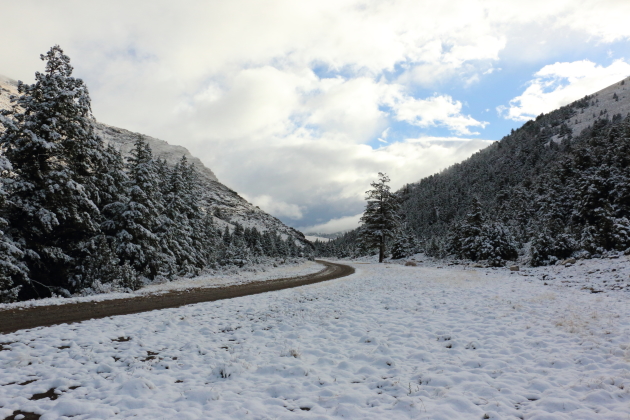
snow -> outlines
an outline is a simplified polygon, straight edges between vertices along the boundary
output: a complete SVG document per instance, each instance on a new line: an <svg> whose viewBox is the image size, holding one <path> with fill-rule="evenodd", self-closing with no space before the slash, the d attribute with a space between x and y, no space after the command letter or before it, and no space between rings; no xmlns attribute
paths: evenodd
<svg viewBox="0 0 630 420"><path fill-rule="evenodd" d="M5 76L0 75L0 109L10 109L12 105L10 101L10 95L18 95L17 85L16 81Z"/></svg>
<svg viewBox="0 0 630 420"><path fill-rule="evenodd" d="M583 113L579 113L566 121L567 125L572 131L573 136L579 135L587 126L592 125L596 119L600 118L600 112L605 111L610 120L614 114L621 114L624 119L630 112L630 96L628 90L630 80L626 78L623 86L618 82L613 84L593 94L591 100L595 104L585 109ZM613 99L615 94L618 96L618 100Z"/></svg>
<svg viewBox="0 0 630 420"><path fill-rule="evenodd" d="M236 269L221 271L211 274L206 274L193 278L179 278L172 282L156 283L148 285L136 291L128 293L115 292L84 296L70 297L72 298L57 297L26 301L0 304L0 310L41 306L59 305L83 302L93 302L116 299L125 299L147 295L161 294L173 291L182 291L197 288L203 288L222 287L252 282L295 277L316 273L324 269L322 265L312 261L297 260L296 264L288 261L288 263L274 266L270 264L261 264L243 269Z"/></svg>
<svg viewBox="0 0 630 420"><path fill-rule="evenodd" d="M42 414L41 420L102 418L229 419L361 418L470 419L627 419L630 403L630 294L626 289L592 293L588 287L615 280L621 272L628 282L628 256L612 260L583 260L569 267L549 267L516 271L441 264L417 255L418 267L364 261L351 262L357 273L345 278L277 292L150 312L16 332L0 336L0 419L18 410Z"/></svg>

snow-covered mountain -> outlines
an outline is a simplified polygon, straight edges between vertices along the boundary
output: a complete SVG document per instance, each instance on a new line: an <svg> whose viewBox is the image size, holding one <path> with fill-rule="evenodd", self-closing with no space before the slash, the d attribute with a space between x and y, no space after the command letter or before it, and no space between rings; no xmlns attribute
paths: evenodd
<svg viewBox="0 0 630 420"><path fill-rule="evenodd" d="M630 203L628 196L630 181L630 78L625 78L606 88L528 121L501 139L462 162L401 189L401 214L408 232L395 238L398 249L405 246L409 234L421 239L423 249L434 257L454 256L499 266L516 259L534 266L558 263L570 259L609 256L616 257L621 252L630 255ZM358 235L356 230L318 247L316 253L321 256L345 256L362 252L357 241Z"/></svg>
<svg viewBox="0 0 630 420"><path fill-rule="evenodd" d="M184 155L189 162L194 164L198 171L200 180L202 195L201 200L202 206L211 211L220 219L231 224L237 222L246 227L255 227L260 231L277 231L285 237L290 236L302 243L306 242L304 235L300 232L284 224L279 220L250 203L219 181L211 169L207 168L197 157L192 156L190 152L182 146L170 144L166 141L97 122L96 129L106 143L115 145L124 155L129 152L138 136L142 135L144 140L148 142L156 158L164 159L170 164L175 164ZM10 107L10 95L17 95L17 81L4 76L0 75L0 109L6 109ZM223 224L219 220L219 225Z"/></svg>
<svg viewBox="0 0 630 420"><path fill-rule="evenodd" d="M583 130L594 124L596 120L604 118L612 119L616 115L620 115L624 118L630 114L630 77L618 82L588 96L588 106L581 108L581 111L573 115L567 115L562 123L566 124L570 131L556 134L550 140L558 142L565 136L570 134L574 137L578 136Z"/></svg>

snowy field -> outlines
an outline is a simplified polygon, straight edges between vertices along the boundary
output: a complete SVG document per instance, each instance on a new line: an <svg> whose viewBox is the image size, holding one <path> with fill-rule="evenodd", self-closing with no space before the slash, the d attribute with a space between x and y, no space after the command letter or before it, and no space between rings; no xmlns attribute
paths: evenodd
<svg viewBox="0 0 630 420"><path fill-rule="evenodd" d="M358 271L352 276L304 287L248 297L0 335L0 420L17 411L41 414L41 420L112 418L166 419L320 419L339 418L380 419L630 419L630 290L596 290L603 281L626 285L628 278L628 257L613 260L590 260L570 266L533 269L512 273L505 269L426 265L411 267L393 264L353 263Z"/></svg>
<svg viewBox="0 0 630 420"><path fill-rule="evenodd" d="M193 278L181 278L168 282L151 284L131 293L114 292L68 298L58 297L4 304L0 304L0 309L7 309L24 307L59 305L72 303L100 301L115 299L125 299L142 296L149 294L160 294L175 291L191 290L197 288L203 288L222 287L276 279L281 278L291 278L316 273L324 269L324 266L313 261L303 260L297 260L297 262L288 262L284 264L274 266L273 263L263 264L241 269L234 269L230 271L221 271L210 274L206 274Z"/></svg>

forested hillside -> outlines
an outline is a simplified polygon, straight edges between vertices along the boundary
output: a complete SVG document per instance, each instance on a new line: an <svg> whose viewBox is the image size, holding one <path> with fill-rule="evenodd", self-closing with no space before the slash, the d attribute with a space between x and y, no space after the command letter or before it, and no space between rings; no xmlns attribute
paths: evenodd
<svg viewBox="0 0 630 420"><path fill-rule="evenodd" d="M0 277L0 302L56 295L85 294L117 290L133 290L150 281L172 279L178 276L194 276L207 267L240 266L269 259L299 257L306 253L303 236L251 205L217 181L212 172L188 161L187 153L154 139L163 158L155 157L148 139L141 135L108 127L113 133L106 144L102 135L107 126L97 124L92 115L88 89L81 79L73 77L69 59L57 45L40 58L47 63L45 73L37 73L33 85L19 83L10 102L4 100L11 89L2 88L5 109L0 110ZM185 153L175 161L174 150Z"/></svg>
<svg viewBox="0 0 630 420"><path fill-rule="evenodd" d="M410 232L418 238L420 245L428 254L442 257L448 255L475 260L487 260L493 265L501 265L521 254L533 265L549 264L572 255L596 256L608 251L626 251L630 245L630 119L627 114L630 101L622 82L530 121L492 145L462 162L400 190L402 224L400 237ZM317 248L329 253L361 253L359 245L350 234Z"/></svg>

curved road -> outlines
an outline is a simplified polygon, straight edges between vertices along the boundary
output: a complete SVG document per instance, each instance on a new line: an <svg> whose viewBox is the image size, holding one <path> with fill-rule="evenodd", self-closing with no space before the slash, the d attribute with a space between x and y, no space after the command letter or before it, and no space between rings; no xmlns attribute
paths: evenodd
<svg viewBox="0 0 630 420"><path fill-rule="evenodd" d="M42 306L19 309L0 310L0 334L8 333L23 329L66 323L70 323L111 316L131 314L154 310L177 307L190 304L226 299L262 293L296 287L339 278L353 274L356 270L350 266L318 260L316 261L326 267L320 272L304 276L252 282L240 285L211 288L201 288L170 292L158 295L148 295L95 302L87 302L48 306Z"/></svg>

